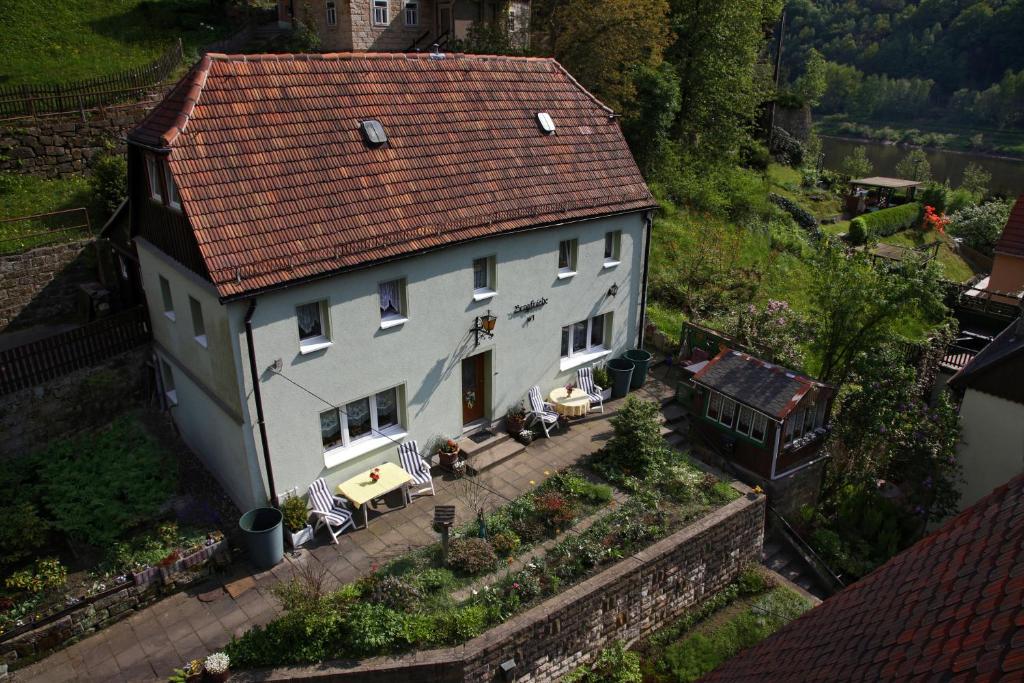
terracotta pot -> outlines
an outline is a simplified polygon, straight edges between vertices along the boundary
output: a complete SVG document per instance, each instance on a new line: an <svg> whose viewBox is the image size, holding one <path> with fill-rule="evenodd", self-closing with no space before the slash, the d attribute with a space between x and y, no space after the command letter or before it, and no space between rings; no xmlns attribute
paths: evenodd
<svg viewBox="0 0 1024 683"><path fill-rule="evenodd" d="M451 468L459 458L460 450L458 447L454 452L439 451L438 455L440 464L445 467Z"/></svg>
<svg viewBox="0 0 1024 683"><path fill-rule="evenodd" d="M522 431L525 424L525 419L521 417L508 417L506 420L506 426L509 433L515 435Z"/></svg>

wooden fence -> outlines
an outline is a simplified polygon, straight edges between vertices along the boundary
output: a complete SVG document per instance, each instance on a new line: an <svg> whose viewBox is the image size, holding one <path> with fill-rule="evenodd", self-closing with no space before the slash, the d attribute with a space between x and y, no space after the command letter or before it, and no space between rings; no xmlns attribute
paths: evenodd
<svg viewBox="0 0 1024 683"><path fill-rule="evenodd" d="M150 330L145 308L140 306L78 328L6 350L0 351L0 396L64 376L76 370L94 365L120 353L130 350L150 340Z"/></svg>
<svg viewBox="0 0 1024 683"><path fill-rule="evenodd" d="M180 64L183 56L181 39L179 39L165 53L149 64L110 75L83 80L49 85L0 87L0 118L15 118L73 112L105 106L142 98L149 88L168 79Z"/></svg>

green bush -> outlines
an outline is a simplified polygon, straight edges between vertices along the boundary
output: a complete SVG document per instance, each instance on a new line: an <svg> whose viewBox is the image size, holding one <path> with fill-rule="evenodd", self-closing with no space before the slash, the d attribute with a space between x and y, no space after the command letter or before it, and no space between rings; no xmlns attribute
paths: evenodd
<svg viewBox="0 0 1024 683"><path fill-rule="evenodd" d="M447 561L449 565L453 570L469 575L474 575L493 569L497 562L497 557L491 544L486 539L471 537L472 538L454 538L450 543Z"/></svg>
<svg viewBox="0 0 1024 683"><path fill-rule="evenodd" d="M863 243L869 239L878 237L889 236L913 226L919 222L922 206L918 203L910 203L865 214L852 220L850 226L850 238L856 243ZM861 223L856 225L857 221Z"/></svg>
<svg viewBox="0 0 1024 683"><path fill-rule="evenodd" d="M631 395L624 405L610 421L614 431L604 450L605 456L601 461L605 468L613 468L624 474L644 478L664 459L665 443L661 436L659 419L660 407L656 402L639 399Z"/></svg>
<svg viewBox="0 0 1024 683"><path fill-rule="evenodd" d="M39 515L35 503L24 501L0 507L0 519L4 520L0 528L0 565L14 565L30 557L46 543L48 525Z"/></svg>
<svg viewBox="0 0 1024 683"><path fill-rule="evenodd" d="M429 568L422 571L416 578L416 582L420 590L426 593L439 593L449 589L455 584L455 578L453 574L450 570L442 568Z"/></svg>
<svg viewBox="0 0 1024 683"><path fill-rule="evenodd" d="M283 514L285 526L293 533L302 530L307 524L309 513L305 500L299 496L294 496L285 501L281 506L281 510Z"/></svg>
<svg viewBox="0 0 1024 683"><path fill-rule="evenodd" d="M599 366L594 368L593 373L593 379L595 384L603 389L607 389L611 388L611 381L608 370L605 366Z"/></svg>
<svg viewBox="0 0 1024 683"><path fill-rule="evenodd" d="M641 672L640 659L639 654L627 650L622 642L616 642L613 646L601 652L593 663L579 667L562 678L562 683L639 683L643 680Z"/></svg>
<svg viewBox="0 0 1024 683"><path fill-rule="evenodd" d="M946 212L950 194L950 189L947 184L931 183L924 188L920 193L918 199L922 206L932 206L936 213L941 215Z"/></svg>
<svg viewBox="0 0 1024 683"><path fill-rule="evenodd" d="M98 202L108 214L113 214L127 196L127 164L124 156L111 153L106 153L99 157L92 165L93 173L90 181L95 196Z"/></svg>
<svg viewBox="0 0 1024 683"><path fill-rule="evenodd" d="M422 600L422 595L414 582L410 582L402 577L374 573L365 578L364 595L365 599L371 603L381 605L397 611L411 611Z"/></svg>
<svg viewBox="0 0 1024 683"><path fill-rule="evenodd" d="M55 558L44 558L36 561L34 567L16 572L5 580L5 586L12 589L25 591L34 594L61 588L67 583L67 569Z"/></svg>
<svg viewBox="0 0 1024 683"><path fill-rule="evenodd" d="M404 639L405 631L404 618L401 613L379 604L356 603L351 605L344 618L344 645L351 649L352 654L363 656L372 655L391 650L395 645Z"/></svg>
<svg viewBox="0 0 1024 683"><path fill-rule="evenodd" d="M854 244L862 244L866 243L870 235L867 225L863 217L857 217L852 219L849 225L848 234L850 242Z"/></svg>
<svg viewBox="0 0 1024 683"><path fill-rule="evenodd" d="M496 554L503 557L507 557L515 554L518 550L521 544L519 537L513 532L509 531L505 531L494 534L490 539Z"/></svg>

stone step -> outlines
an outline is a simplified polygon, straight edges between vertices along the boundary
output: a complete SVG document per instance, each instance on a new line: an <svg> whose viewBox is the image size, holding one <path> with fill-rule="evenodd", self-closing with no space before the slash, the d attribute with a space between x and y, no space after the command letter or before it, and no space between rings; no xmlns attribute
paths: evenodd
<svg viewBox="0 0 1024 683"><path fill-rule="evenodd" d="M499 443L487 449L472 456L467 456L467 467L471 474L482 472L503 462L525 451L526 447L517 441L506 438Z"/></svg>
<svg viewBox="0 0 1024 683"><path fill-rule="evenodd" d="M500 432L492 430L495 435L479 443L473 441L467 436L458 441L461 450L464 457L468 459L472 458L507 441L512 437L506 432L502 431Z"/></svg>
<svg viewBox="0 0 1024 683"><path fill-rule="evenodd" d="M665 437L666 440L669 446L676 449L683 449L688 443L687 439L682 435L674 431Z"/></svg>
<svg viewBox="0 0 1024 683"><path fill-rule="evenodd" d="M667 423L674 423L684 419L688 412L678 403L673 402L663 406L662 413Z"/></svg>

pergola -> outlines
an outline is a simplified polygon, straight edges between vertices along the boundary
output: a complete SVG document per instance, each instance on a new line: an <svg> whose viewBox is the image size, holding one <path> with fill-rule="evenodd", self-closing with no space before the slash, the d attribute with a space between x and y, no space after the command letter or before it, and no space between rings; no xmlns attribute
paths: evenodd
<svg viewBox="0 0 1024 683"><path fill-rule="evenodd" d="M856 215L864 212L867 207L866 197L874 190L879 202L885 205L892 205L895 192L902 190L906 192L907 201L913 201L917 188L925 184L925 182L905 179L876 176L850 180L851 192L847 204L847 210ZM884 202L880 201L884 198Z"/></svg>

